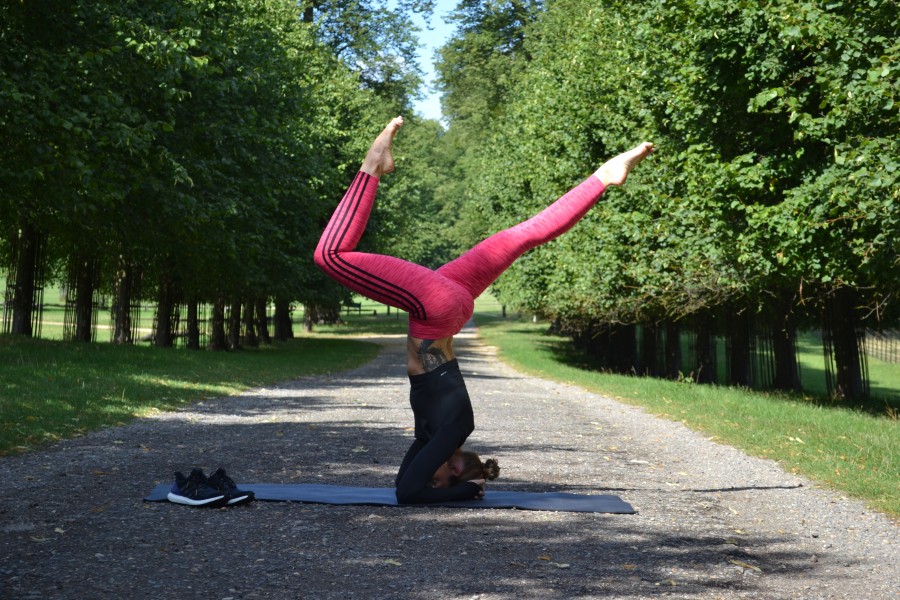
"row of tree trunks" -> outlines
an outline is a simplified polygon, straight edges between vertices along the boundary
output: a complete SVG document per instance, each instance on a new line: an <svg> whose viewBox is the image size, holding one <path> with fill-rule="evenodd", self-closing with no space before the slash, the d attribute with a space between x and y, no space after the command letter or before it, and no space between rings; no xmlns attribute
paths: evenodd
<svg viewBox="0 0 900 600"><path fill-rule="evenodd" d="M261 344L271 344L272 340L269 333L267 311L267 298L258 298L254 299L246 300L243 305L243 335L239 337L247 347L257 347Z"/></svg>
<svg viewBox="0 0 900 600"><path fill-rule="evenodd" d="M669 321L641 325L639 334L634 326L596 324L568 332L576 348L595 358L600 365L614 372L678 379L685 377L684 368L691 369L690 377L699 383L724 383L737 386L799 392L802 388L797 350L797 319L791 308L795 299L783 295L767 310L753 316L746 310L737 310L726 318L716 319L713 314L695 315L689 322ZM833 294L828 303L823 331L827 364L836 365L827 374L830 394L844 398L865 399L869 394L865 355L861 341L864 336L857 308L859 302L852 290L842 289ZM716 372L716 337L724 338L726 362L723 379ZM682 356L682 334L693 335L693 356Z"/></svg>
<svg viewBox="0 0 900 600"><path fill-rule="evenodd" d="M291 304L289 300L279 299L275 299L274 306L275 310L273 320L273 331L275 340L286 341L294 338Z"/></svg>
<svg viewBox="0 0 900 600"><path fill-rule="evenodd" d="M177 284L173 278L167 275L163 275L159 278L157 293L157 307L153 339L154 346L168 348L173 347L180 317L177 301L180 295Z"/></svg>
<svg viewBox="0 0 900 600"><path fill-rule="evenodd" d="M340 313L340 306L327 306L314 303L308 303L304 305L304 319L303 323L305 332L312 332L315 324L333 324L341 322Z"/></svg>
<svg viewBox="0 0 900 600"><path fill-rule="evenodd" d="M30 337L34 335L35 308L42 283L43 237L34 226L24 223L13 242L13 259L8 272L7 304L11 313L5 328L8 333ZM77 341L92 342L95 331L95 302L100 276L99 262L90 255L71 257L68 267L65 338ZM231 319L226 331L224 319L224 302L215 303L211 320L210 349L236 349L243 343L252 347L273 342L269 330L266 298L262 297L244 302L236 301L231 304ZM138 268L124 257L120 257L113 283L113 323L112 342L118 344L132 344L135 340L133 306L140 293L141 274ZM171 277L163 276L158 281L155 327L152 338L154 345L161 347L173 347L180 321L179 287ZM291 302L277 299L275 306L275 338L284 341L294 337L291 315ZM199 302L192 300L187 303L186 346L191 349L200 349Z"/></svg>
<svg viewBox="0 0 900 600"><path fill-rule="evenodd" d="M718 326L726 344L727 366L726 384L796 391L802 390L796 347L798 325L792 309L795 298L781 295L763 314L752 315L746 310L735 310ZM682 324L676 321L640 325L640 336L635 325L596 325L572 335L577 344L611 370L677 379L684 376L681 340ZM826 378L831 395L854 399L867 398L869 390L858 294L850 288L838 288L827 299L823 319L823 336L826 358ZM12 317L7 331L16 335L33 336L35 298L41 285L42 237L35 227L25 223L14 240L14 259L10 272ZM227 325L224 300L214 303L211 316L209 348L217 351L271 343L265 298L231 300ZM99 283L99 264L91 256L72 258L67 293L72 295L73 311L70 339L90 343L94 333L94 301ZM134 342L132 304L139 291L139 276L135 267L123 259L116 273L113 342L123 344ZM693 320L694 348L692 379L702 383L716 382L715 340L716 324L713 315L699 315ZM164 276L159 279L154 345L171 348L178 333L180 290L173 279ZM290 301L275 299L274 339L285 340L293 338ZM316 323L331 323L340 321L339 308L307 304L304 325L309 331ZM187 305L186 346L191 349L200 349L200 326L198 302L192 299Z"/></svg>
<svg viewBox="0 0 900 600"><path fill-rule="evenodd" d="M245 347L257 347L261 344L272 344L272 338L269 332L267 312L267 298L258 298L244 301L236 300L227 303L223 300L218 301L213 305L210 323L210 340L208 348L212 350L235 350ZM281 334L287 339L293 338L293 334L288 310L288 323L281 325L282 329ZM226 319L226 304L228 308L228 318Z"/></svg>

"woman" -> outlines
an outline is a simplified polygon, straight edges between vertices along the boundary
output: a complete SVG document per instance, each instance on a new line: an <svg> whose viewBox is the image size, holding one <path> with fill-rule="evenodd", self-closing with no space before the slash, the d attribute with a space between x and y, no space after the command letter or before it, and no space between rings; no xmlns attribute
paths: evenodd
<svg viewBox="0 0 900 600"><path fill-rule="evenodd" d="M483 498L485 479L494 479L500 471L495 460L482 461L473 453L461 451L461 446L475 428L471 403L453 351L453 338L473 314L475 300L519 255L564 233L583 217L609 185L623 185L630 171L653 151L653 145L646 142L608 161L589 178L530 220L489 237L461 256L435 271L394 257L354 251L364 231L373 206L379 178L395 169L390 145L404 118L397 117L378 135L353 182L332 217L319 242L314 260L328 275L359 294L408 312L407 368L411 386L410 401L415 419L415 439L405 456L396 479L396 493L399 503L423 503Z"/></svg>

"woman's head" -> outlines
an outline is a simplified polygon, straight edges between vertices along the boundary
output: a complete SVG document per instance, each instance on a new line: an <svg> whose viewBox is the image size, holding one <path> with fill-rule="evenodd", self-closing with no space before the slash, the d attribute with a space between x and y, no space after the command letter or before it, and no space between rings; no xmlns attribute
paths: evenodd
<svg viewBox="0 0 900 600"><path fill-rule="evenodd" d="M498 462L494 459L488 459L483 462L475 452L457 450L435 473L431 487L440 488L450 487L462 482L480 479L493 480L498 477L500 470Z"/></svg>

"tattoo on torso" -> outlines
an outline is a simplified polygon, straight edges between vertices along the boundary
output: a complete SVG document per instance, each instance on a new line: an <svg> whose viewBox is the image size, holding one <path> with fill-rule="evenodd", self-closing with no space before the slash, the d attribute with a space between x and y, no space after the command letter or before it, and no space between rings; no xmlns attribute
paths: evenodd
<svg viewBox="0 0 900 600"><path fill-rule="evenodd" d="M423 367L426 372L431 372L439 366L448 362L449 360L441 347L432 345L435 340L422 340L418 347L418 355L421 361Z"/></svg>

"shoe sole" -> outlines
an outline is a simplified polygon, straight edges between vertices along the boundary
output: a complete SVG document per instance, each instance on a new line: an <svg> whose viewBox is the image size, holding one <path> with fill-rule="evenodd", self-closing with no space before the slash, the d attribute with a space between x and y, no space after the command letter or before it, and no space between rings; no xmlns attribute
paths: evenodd
<svg viewBox="0 0 900 600"><path fill-rule="evenodd" d="M169 492L167 497L169 501L174 503L191 506L206 506L219 503L225 499L224 495L217 496L209 498L205 498L200 500L196 500L170 492Z"/></svg>
<svg viewBox="0 0 900 600"><path fill-rule="evenodd" d="M255 496L251 494L245 494L230 498L229 498L227 502L228 505L231 506L243 503L246 503L254 500Z"/></svg>

